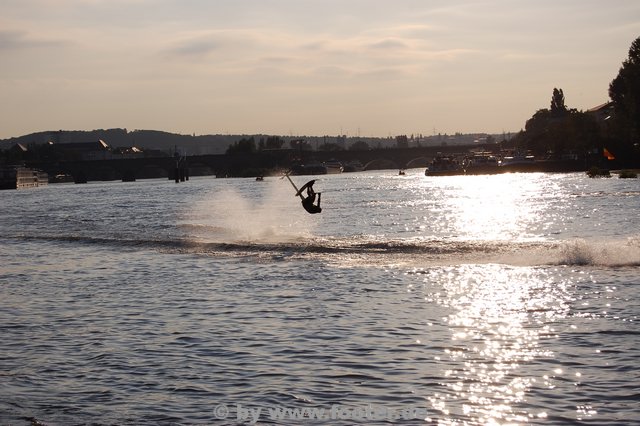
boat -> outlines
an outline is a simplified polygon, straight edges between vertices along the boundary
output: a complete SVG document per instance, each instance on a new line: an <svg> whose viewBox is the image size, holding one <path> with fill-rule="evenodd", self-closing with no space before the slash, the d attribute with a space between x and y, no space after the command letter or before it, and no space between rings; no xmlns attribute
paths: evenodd
<svg viewBox="0 0 640 426"><path fill-rule="evenodd" d="M512 156L504 156L500 164L501 170L504 172L524 172L535 171L537 165L535 161L535 157L532 155L516 154Z"/></svg>
<svg viewBox="0 0 640 426"><path fill-rule="evenodd" d="M425 176L447 176L460 175L464 174L464 170L461 165L459 161L454 158L447 156L436 156L429 164L425 172Z"/></svg>
<svg viewBox="0 0 640 426"><path fill-rule="evenodd" d="M61 173L53 176L49 178L50 183L70 183L74 182L74 179L72 175L63 173Z"/></svg>
<svg viewBox="0 0 640 426"><path fill-rule="evenodd" d="M326 169L326 173L329 174L337 174L342 173L344 169L342 165L339 161L335 160L331 160L324 162L323 165Z"/></svg>
<svg viewBox="0 0 640 426"><path fill-rule="evenodd" d="M353 160L343 165L343 172L347 173L348 172L357 172L362 171L364 170L364 166L362 164L359 160Z"/></svg>
<svg viewBox="0 0 640 426"><path fill-rule="evenodd" d="M472 175L495 174L503 172L505 169L500 168L500 162L496 156L490 153L478 153L467 157L463 160L463 164L464 173L468 175Z"/></svg>
<svg viewBox="0 0 640 426"><path fill-rule="evenodd" d="M48 185L48 177L47 173L37 170L21 166L4 166L0 168L0 189L20 189L31 188Z"/></svg>

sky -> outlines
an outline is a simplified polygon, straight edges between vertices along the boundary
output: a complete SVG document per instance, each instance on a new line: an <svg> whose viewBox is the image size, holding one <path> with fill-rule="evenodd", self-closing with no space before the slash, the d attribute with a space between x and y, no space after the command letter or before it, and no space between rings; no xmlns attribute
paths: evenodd
<svg viewBox="0 0 640 426"><path fill-rule="evenodd" d="M237 134L387 136L410 134L518 132L538 109L549 107L554 87L563 89L567 107L585 110L608 101L608 87L625 60L632 42L640 35L640 2L636 0L493 0L481 1L433 0L0 0L0 139L41 131L120 128L158 130L186 134Z"/></svg>

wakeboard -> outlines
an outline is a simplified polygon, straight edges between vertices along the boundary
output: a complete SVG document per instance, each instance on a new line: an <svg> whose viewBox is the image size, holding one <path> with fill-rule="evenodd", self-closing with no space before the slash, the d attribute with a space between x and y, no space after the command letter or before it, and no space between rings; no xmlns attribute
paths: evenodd
<svg viewBox="0 0 640 426"><path fill-rule="evenodd" d="M316 180L314 179L315 180L311 180L306 183L301 187L298 189L295 195L296 196L300 196L308 187L313 185L314 184Z"/></svg>

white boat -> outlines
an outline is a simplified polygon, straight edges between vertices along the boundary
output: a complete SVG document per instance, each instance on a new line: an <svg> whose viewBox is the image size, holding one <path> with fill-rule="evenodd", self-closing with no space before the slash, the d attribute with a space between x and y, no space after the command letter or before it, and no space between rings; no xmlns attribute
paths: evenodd
<svg viewBox="0 0 640 426"><path fill-rule="evenodd" d="M330 160L323 163L323 165L327 170L327 174L335 174L342 173L344 169L342 165L339 161L335 160Z"/></svg>
<svg viewBox="0 0 640 426"><path fill-rule="evenodd" d="M532 155L517 155L513 156L507 156L502 159L501 166L508 166L526 164L530 164L535 161L535 157Z"/></svg>
<svg viewBox="0 0 640 426"><path fill-rule="evenodd" d="M23 189L48 185L48 177L47 173L37 170L21 166L7 166L0 168L0 189Z"/></svg>
<svg viewBox="0 0 640 426"><path fill-rule="evenodd" d="M515 154L517 155L503 157L500 166L503 171L512 172L520 172L533 171L536 169L537 165L535 161L535 157L533 155L529 155Z"/></svg>

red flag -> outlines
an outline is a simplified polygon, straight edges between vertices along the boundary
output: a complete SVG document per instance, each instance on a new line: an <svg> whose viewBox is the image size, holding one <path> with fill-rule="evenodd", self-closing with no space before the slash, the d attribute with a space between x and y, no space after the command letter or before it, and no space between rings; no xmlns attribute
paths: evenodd
<svg viewBox="0 0 640 426"><path fill-rule="evenodd" d="M615 156L609 151L605 148L603 150L603 155L609 160L614 160L615 158Z"/></svg>

